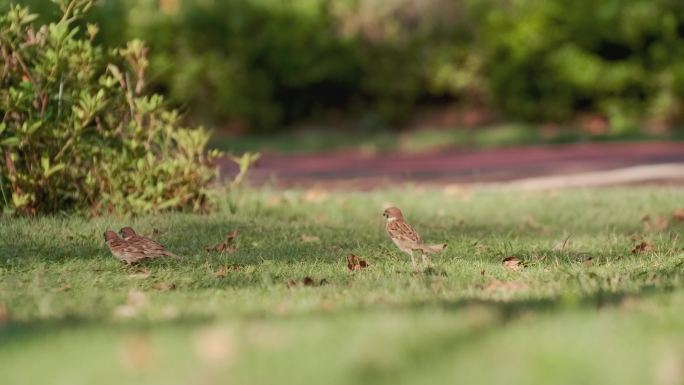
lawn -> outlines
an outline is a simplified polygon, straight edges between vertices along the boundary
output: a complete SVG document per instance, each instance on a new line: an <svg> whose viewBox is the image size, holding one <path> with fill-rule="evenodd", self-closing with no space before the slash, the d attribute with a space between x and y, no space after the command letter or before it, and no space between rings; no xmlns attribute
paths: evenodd
<svg viewBox="0 0 684 385"><path fill-rule="evenodd" d="M673 220L673 210L684 205L683 189L640 187L551 192L473 191L409 187L371 192L243 190L224 195L216 212L207 215L173 214L128 219L111 217L89 220L72 216L30 219L0 218L0 379L1 384L253 384L401 384L405 383L526 384L679 384L684 382L684 225ZM101 238L104 230L129 224L147 234L159 229L162 243L185 259L150 261L129 269L110 256ZM382 208L390 202L402 208L408 221L430 242L448 242L449 248L433 258L433 267L424 273L413 273L408 257L397 251L384 234ZM232 230L238 230L234 252L220 254L204 248L219 242ZM352 252L370 263L360 271L349 271L345 257ZM514 255L520 262L517 269L504 266L501 260Z"/></svg>

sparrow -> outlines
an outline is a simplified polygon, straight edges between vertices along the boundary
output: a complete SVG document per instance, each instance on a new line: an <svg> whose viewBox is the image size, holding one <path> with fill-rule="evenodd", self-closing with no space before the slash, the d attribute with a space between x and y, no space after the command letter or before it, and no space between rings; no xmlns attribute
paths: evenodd
<svg viewBox="0 0 684 385"><path fill-rule="evenodd" d="M141 248L132 245L128 242L117 235L117 233L111 230L107 230L103 235L104 235L105 242L113 256L129 265L134 264L145 258L150 258L150 255L146 254Z"/></svg>
<svg viewBox="0 0 684 385"><path fill-rule="evenodd" d="M404 221L403 215L399 208L395 207L389 207L384 211L383 215L386 219L386 230L391 240L398 246L400 250L410 255L414 270L417 270L417 267L413 252L417 250L421 251L422 260L425 267L429 267L429 261L428 254L436 253L446 248L447 244L424 245L419 235L409 224Z"/></svg>
<svg viewBox="0 0 684 385"><path fill-rule="evenodd" d="M120 234L126 242L141 249L152 257L168 256L176 259L180 259L180 257L170 252L163 246L159 243L149 238L137 234L132 228L127 226L120 229Z"/></svg>

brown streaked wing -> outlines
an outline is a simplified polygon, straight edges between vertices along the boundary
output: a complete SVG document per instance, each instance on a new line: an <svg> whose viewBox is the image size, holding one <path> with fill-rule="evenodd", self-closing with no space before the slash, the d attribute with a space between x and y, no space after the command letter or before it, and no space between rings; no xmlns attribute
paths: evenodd
<svg viewBox="0 0 684 385"><path fill-rule="evenodd" d="M157 255L161 255L166 251L164 247L157 243L153 241L140 237L136 237L129 240L130 244L140 249L143 253Z"/></svg>
<svg viewBox="0 0 684 385"><path fill-rule="evenodd" d="M139 260L148 257L141 248L135 246L121 239L116 239L108 243L110 250L113 254L119 254L127 259Z"/></svg>
<svg viewBox="0 0 684 385"><path fill-rule="evenodd" d="M414 242L419 244L421 241L420 237L416 231L407 223L403 221L398 220L388 223L387 230L391 237L401 240Z"/></svg>

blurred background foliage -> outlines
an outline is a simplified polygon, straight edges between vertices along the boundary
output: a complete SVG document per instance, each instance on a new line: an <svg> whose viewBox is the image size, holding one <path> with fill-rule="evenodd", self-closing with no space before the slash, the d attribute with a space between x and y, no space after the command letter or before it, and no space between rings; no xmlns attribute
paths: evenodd
<svg viewBox="0 0 684 385"><path fill-rule="evenodd" d="M154 90L166 95L198 122L237 132L267 132L318 119L356 119L362 127L402 126L419 109L443 105L463 113L454 121L460 125L476 125L496 120L545 124L582 125L598 132L630 133L645 127L663 132L681 124L684 90L684 1L673 0L391 0L100 0L89 18L101 25L98 43L118 47L131 38L141 38L150 45L150 83ZM58 15L53 5L44 0L20 0L42 15ZM0 0L1 7L7 7L10 0Z"/></svg>

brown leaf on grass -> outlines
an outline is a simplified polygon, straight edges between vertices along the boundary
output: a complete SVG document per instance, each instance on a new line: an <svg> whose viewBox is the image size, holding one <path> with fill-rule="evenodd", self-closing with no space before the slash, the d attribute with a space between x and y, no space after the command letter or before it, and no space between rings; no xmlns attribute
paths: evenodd
<svg viewBox="0 0 684 385"><path fill-rule="evenodd" d="M211 252L211 251L221 253L231 253L237 251L237 247L231 246L235 238L240 234L235 230L228 233L224 241L220 242L215 245L211 246L206 246L205 249L206 251Z"/></svg>
<svg viewBox="0 0 684 385"><path fill-rule="evenodd" d="M527 290L529 287L529 285L523 282L509 281L501 281L496 279L492 279L485 284L480 286L482 290L489 293L500 292L510 293L514 292Z"/></svg>
<svg viewBox="0 0 684 385"><path fill-rule="evenodd" d="M684 356L681 350L674 346L670 346L664 345L656 357L653 374L653 384L658 385L679 385L684 383Z"/></svg>
<svg viewBox="0 0 684 385"><path fill-rule="evenodd" d="M72 287L73 286L69 284L65 284L57 288L53 288L51 291L54 293L60 292L64 292L70 290Z"/></svg>
<svg viewBox="0 0 684 385"><path fill-rule="evenodd" d="M223 278L227 276L228 272L228 269L225 267L227 266L221 266L215 273L214 271L214 275L219 278Z"/></svg>
<svg viewBox="0 0 684 385"><path fill-rule="evenodd" d="M311 286L313 287L320 286L324 285L328 283L326 279L322 279L318 282L311 277L310 276L306 276L300 281L295 280L291 279L287 281L287 287L290 288L296 287L300 285L301 284L304 286Z"/></svg>
<svg viewBox="0 0 684 385"><path fill-rule="evenodd" d="M139 271L135 273L128 275L128 278L135 279L144 279L148 278L151 274L150 270L146 268L144 269Z"/></svg>
<svg viewBox="0 0 684 385"><path fill-rule="evenodd" d="M684 221L684 208L676 208L673 213L673 220L677 223Z"/></svg>
<svg viewBox="0 0 684 385"><path fill-rule="evenodd" d="M271 195L266 201L266 207L270 207L269 208L281 206L285 201L283 197L279 195Z"/></svg>
<svg viewBox="0 0 684 385"><path fill-rule="evenodd" d="M200 330L194 338L194 343L195 353L204 363L212 365L221 366L232 364L237 354L237 345L235 335L233 329L225 326L212 326Z"/></svg>
<svg viewBox="0 0 684 385"><path fill-rule="evenodd" d="M127 370L133 372L138 372L150 367L154 363L155 355L153 345L148 335L137 335L126 338L120 354L121 365Z"/></svg>
<svg viewBox="0 0 684 385"><path fill-rule="evenodd" d="M354 254L350 254L347 258L347 266L350 271L355 271L363 269L367 267L368 267L368 263Z"/></svg>
<svg viewBox="0 0 684 385"><path fill-rule="evenodd" d="M241 265L234 264L230 265L225 265L221 266L218 270L214 272L214 276L219 277L217 278L222 278L226 277L229 272L232 271L238 271L243 268L242 267Z"/></svg>
<svg viewBox="0 0 684 385"><path fill-rule="evenodd" d="M159 291L167 291L174 290L176 287L175 283L171 282L157 282L153 284L152 283L151 287L156 290Z"/></svg>
<svg viewBox="0 0 684 385"><path fill-rule="evenodd" d="M8 322L10 318L10 314L9 310L5 304L0 303L0 325L1 325Z"/></svg>
<svg viewBox="0 0 684 385"><path fill-rule="evenodd" d="M148 305L148 300L146 294L143 292L135 289L131 289L128 294L126 304L116 307L113 314L115 318L119 318L123 319L128 318L132 318L136 317L143 308Z"/></svg>
<svg viewBox="0 0 684 385"><path fill-rule="evenodd" d="M473 195L472 190L462 185L456 184L448 184L443 189L443 194L448 197L455 197L460 199L463 201L470 201Z"/></svg>
<svg viewBox="0 0 684 385"><path fill-rule="evenodd" d="M669 220L664 216L658 216L653 219L650 215L646 215L642 217L642 220L644 232L657 232L665 230L669 227Z"/></svg>
<svg viewBox="0 0 684 385"><path fill-rule="evenodd" d="M524 218L523 223L526 226L532 229L542 229L543 225L538 222L536 218L533 214L529 214Z"/></svg>
<svg viewBox="0 0 684 385"><path fill-rule="evenodd" d="M300 237L301 241L306 243L319 242L320 240L320 238L314 235L302 234Z"/></svg>
<svg viewBox="0 0 684 385"><path fill-rule="evenodd" d="M638 244L632 249L632 253L635 254L653 251L654 248L652 243L648 240L644 240Z"/></svg>
<svg viewBox="0 0 684 385"><path fill-rule="evenodd" d="M304 201L311 203L320 203L326 200L329 196L329 192L323 189L319 188L312 188L307 190L303 197Z"/></svg>
<svg viewBox="0 0 684 385"><path fill-rule="evenodd" d="M522 268L521 261L515 256L511 256L504 258L502 262L503 267L509 270L516 271L520 270Z"/></svg>

